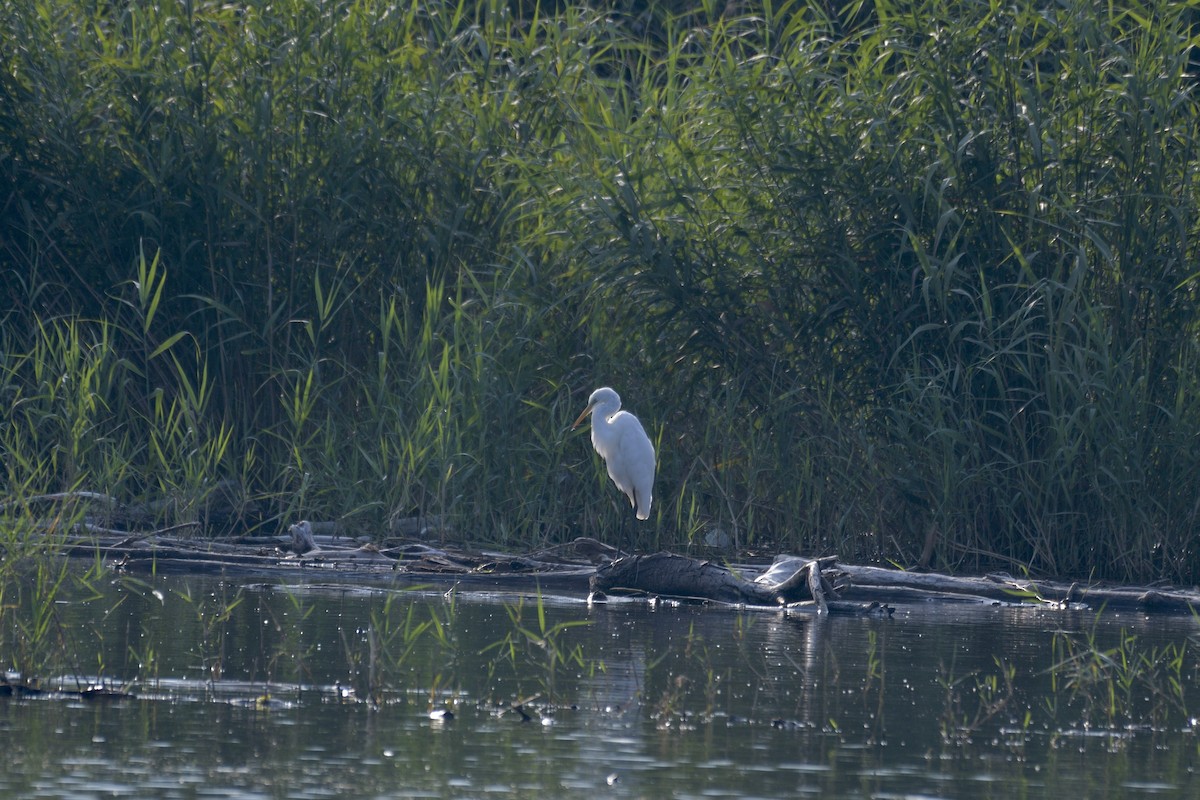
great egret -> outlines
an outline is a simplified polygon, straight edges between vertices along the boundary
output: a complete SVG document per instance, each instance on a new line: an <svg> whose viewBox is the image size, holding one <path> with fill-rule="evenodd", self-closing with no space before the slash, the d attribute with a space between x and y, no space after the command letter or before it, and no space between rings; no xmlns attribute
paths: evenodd
<svg viewBox="0 0 1200 800"><path fill-rule="evenodd" d="M655 454L654 447L639 420L631 413L620 410L621 399L615 390L603 386L592 393L586 407L572 425L572 431L591 413L592 417L591 440L594 448L604 461L610 478L629 499L638 519L648 519L652 502L652 488L655 470Z"/></svg>

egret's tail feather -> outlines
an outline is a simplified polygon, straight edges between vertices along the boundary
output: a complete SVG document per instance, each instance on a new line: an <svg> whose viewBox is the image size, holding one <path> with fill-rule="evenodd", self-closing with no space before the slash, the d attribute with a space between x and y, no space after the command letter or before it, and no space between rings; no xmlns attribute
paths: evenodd
<svg viewBox="0 0 1200 800"><path fill-rule="evenodd" d="M651 502L648 502L643 506L635 489L634 491L631 500L633 506L634 506L637 519L642 520L647 520L649 516Z"/></svg>

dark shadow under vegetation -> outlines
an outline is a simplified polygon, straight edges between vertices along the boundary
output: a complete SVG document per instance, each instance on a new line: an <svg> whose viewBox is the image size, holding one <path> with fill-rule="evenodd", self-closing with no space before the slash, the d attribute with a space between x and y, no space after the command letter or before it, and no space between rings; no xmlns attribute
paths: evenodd
<svg viewBox="0 0 1200 800"><path fill-rule="evenodd" d="M299 518L334 520L357 532L385 532L400 519L434 516L470 539L525 551L582 537L635 539L643 550L729 541L737 548L961 571L1000 569L1080 579L1197 582L1200 380L1197 226L1196 10L1188 2L762 3L245 2L0 0L0 365L0 531L10 556L71 526L69 508L50 532L26 497L90 491L153 511L149 528L198 523L199 535L279 531ZM612 384L645 424L660 456L652 518L634 526L583 437L567 431L591 389Z"/></svg>

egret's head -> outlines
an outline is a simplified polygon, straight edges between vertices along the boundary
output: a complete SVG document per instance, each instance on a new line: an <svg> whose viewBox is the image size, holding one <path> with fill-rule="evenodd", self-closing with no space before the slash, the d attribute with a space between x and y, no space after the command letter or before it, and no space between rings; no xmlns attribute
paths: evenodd
<svg viewBox="0 0 1200 800"><path fill-rule="evenodd" d="M621 401L616 391L608 387L602 387L594 391L590 396L586 407L572 425L572 429L578 427L586 417L597 408L605 408L612 407L614 411L620 407Z"/></svg>

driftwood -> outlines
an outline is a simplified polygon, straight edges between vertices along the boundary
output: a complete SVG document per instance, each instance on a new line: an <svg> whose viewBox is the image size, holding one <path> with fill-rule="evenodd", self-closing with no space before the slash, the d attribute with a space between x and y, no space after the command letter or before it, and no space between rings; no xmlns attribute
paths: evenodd
<svg viewBox="0 0 1200 800"><path fill-rule="evenodd" d="M115 570L135 572L140 571L203 573L248 576L275 576L317 572L349 585L387 583L391 585L459 584L480 589L519 589L540 586L547 590L585 593L597 556L608 548L591 538L578 541L527 556L451 546L435 547L424 543L387 540L379 543L317 532L333 530L322 524L298 523L290 527L287 536L246 536L229 539L172 536L176 528L130 534L87 524L76 524L65 538L55 537L53 547L64 555L102 561Z"/></svg>
<svg viewBox="0 0 1200 800"><path fill-rule="evenodd" d="M789 556L778 557L768 570L751 579L723 565L664 552L651 555L624 557L599 568L589 582L593 599L614 591L634 592L683 599L716 601L725 603L797 608L810 606L821 616L833 611L857 613L872 610L874 606L843 603L837 600L840 590L846 586L845 573L836 567L834 558L811 559Z"/></svg>
<svg viewBox="0 0 1200 800"><path fill-rule="evenodd" d="M701 561L667 553L659 553L653 555L624 557L598 569L590 581L590 589L593 594L618 590L679 598L706 599L732 603L745 602L748 595L755 602L768 603L774 600L766 591L760 592L755 584L740 577L726 568L708 561Z"/></svg>
<svg viewBox="0 0 1200 800"><path fill-rule="evenodd" d="M290 526L289 531L291 538L292 551L298 554L304 554L317 549L318 546L314 538L313 527L309 521L301 521Z"/></svg>
<svg viewBox="0 0 1200 800"><path fill-rule="evenodd" d="M863 610L865 604L932 602L961 602L1000 605L1033 605L1044 608L1098 612L1102 610L1200 614L1200 593L1194 590L1120 587L1049 580L1019 579L999 572L975 578L841 564L831 557L813 560L792 556L779 556L768 569L752 581L744 577L752 568L734 570L709 562L664 553L620 559L598 569L590 584L593 591L623 590L654 595L762 605L813 606L819 613Z"/></svg>
<svg viewBox="0 0 1200 800"><path fill-rule="evenodd" d="M1018 578L1000 573L969 577L840 564L833 556L816 559L780 555L772 564L725 565L667 553L621 558L614 548L586 537L524 555L428 544L433 534L448 534L444 521L432 516L392 521L389 530L411 532L423 541L354 537L334 523L302 521L290 526L287 535L214 538L198 534L206 528L198 522L159 529L146 524L149 507L125 507L108 495L79 491L0 502L0 513L17 508L45 513L34 529L46 533L51 549L91 559L100 558L115 569L202 572L251 575L320 570L335 573L346 583L384 579L394 583L453 583L484 588L520 589L533 587L597 595L621 590L642 595L811 610L819 614L861 610L873 603L964 602L1016 605L1025 604L1068 610L1200 613L1200 591L1175 588L1111 586L1096 583ZM217 495L231 494L234 489L224 486Z"/></svg>
<svg viewBox="0 0 1200 800"><path fill-rule="evenodd" d="M898 602L918 600L945 599L981 600L1008 603L1023 602L1064 609L1119 610L1132 610L1180 613L1200 613L1200 593L1194 590L1120 587L1053 580L1018 579L1004 573L994 573L979 577L959 577L933 573L920 573L866 566L842 566L853 587L851 595Z"/></svg>

